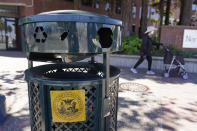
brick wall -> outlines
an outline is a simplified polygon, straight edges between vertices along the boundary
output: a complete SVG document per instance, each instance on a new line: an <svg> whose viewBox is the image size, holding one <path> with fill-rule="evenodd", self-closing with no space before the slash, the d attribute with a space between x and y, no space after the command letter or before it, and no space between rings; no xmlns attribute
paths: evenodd
<svg viewBox="0 0 197 131"><path fill-rule="evenodd" d="M184 28L185 29L192 29L197 30L197 27L195 26L164 26L162 27L161 38L161 43L168 44L166 45L172 44L176 47L180 49L183 49L182 47L183 41ZM197 50L197 49L184 48L185 51L186 50Z"/></svg>
<svg viewBox="0 0 197 131"><path fill-rule="evenodd" d="M56 0L58 1L54 0L34 0L34 13L37 14L43 12L51 11L56 10L65 10L74 9L74 3L72 2L67 2L64 0Z"/></svg>
<svg viewBox="0 0 197 131"><path fill-rule="evenodd" d="M0 0L0 2L5 4L8 3L22 3L27 5L31 5L32 4L32 0Z"/></svg>

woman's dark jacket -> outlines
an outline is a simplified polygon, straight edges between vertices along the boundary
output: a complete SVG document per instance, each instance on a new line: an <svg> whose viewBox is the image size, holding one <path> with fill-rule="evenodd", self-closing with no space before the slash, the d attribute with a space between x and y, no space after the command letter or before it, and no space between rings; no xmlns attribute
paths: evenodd
<svg viewBox="0 0 197 131"><path fill-rule="evenodd" d="M163 44L159 43L158 43L154 41L146 34L143 35L142 43L140 51L140 55L144 55L151 56L152 45L158 46L157 47L159 50L159 46Z"/></svg>

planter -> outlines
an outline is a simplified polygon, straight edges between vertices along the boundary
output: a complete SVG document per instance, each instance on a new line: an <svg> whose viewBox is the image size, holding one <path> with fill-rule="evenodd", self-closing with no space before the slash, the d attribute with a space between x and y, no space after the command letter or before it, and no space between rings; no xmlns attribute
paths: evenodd
<svg viewBox="0 0 197 131"><path fill-rule="evenodd" d="M133 55L120 55L112 54L110 58L110 64L115 66L122 67L126 67L128 68L133 67L136 62L139 58L139 56ZM197 59L191 58L185 58L184 61L185 59L185 64L184 68L185 67L187 72L193 73L197 73ZM164 69L163 58L164 57L159 57L153 56L152 58L153 60L152 65L152 69L162 70ZM146 60L137 68L147 68L148 66L147 60ZM102 56L98 55L99 56L96 56L95 60L98 61L102 61Z"/></svg>

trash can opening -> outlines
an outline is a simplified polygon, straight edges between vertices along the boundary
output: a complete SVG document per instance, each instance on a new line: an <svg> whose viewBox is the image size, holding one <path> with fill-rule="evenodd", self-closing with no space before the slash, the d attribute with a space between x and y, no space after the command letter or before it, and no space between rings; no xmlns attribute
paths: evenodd
<svg viewBox="0 0 197 131"><path fill-rule="evenodd" d="M100 28L97 33L99 37L99 42L101 43L101 47L103 48L107 48L111 47L113 40L113 34L111 29L109 28L105 28L107 27L103 28L105 27L101 28Z"/></svg>
<svg viewBox="0 0 197 131"><path fill-rule="evenodd" d="M32 68L29 69L26 73L37 78L47 79L54 80L72 81L91 80L95 80L104 79L104 71L103 64L96 63L92 64L80 62L75 62L77 63L63 64L52 64L39 66ZM117 68L112 66L110 66L110 77L112 77L117 76L120 72L121 71ZM28 76L27 74L24 76Z"/></svg>

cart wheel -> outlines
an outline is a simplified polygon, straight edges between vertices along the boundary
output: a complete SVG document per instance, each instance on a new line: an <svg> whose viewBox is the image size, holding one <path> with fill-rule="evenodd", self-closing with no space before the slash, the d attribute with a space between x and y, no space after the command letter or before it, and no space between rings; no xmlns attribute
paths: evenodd
<svg viewBox="0 0 197 131"><path fill-rule="evenodd" d="M167 78L169 77L169 73L165 72L167 73L164 73L164 77Z"/></svg>
<svg viewBox="0 0 197 131"><path fill-rule="evenodd" d="M188 73L184 73L182 76L183 79L186 80L188 79Z"/></svg>

